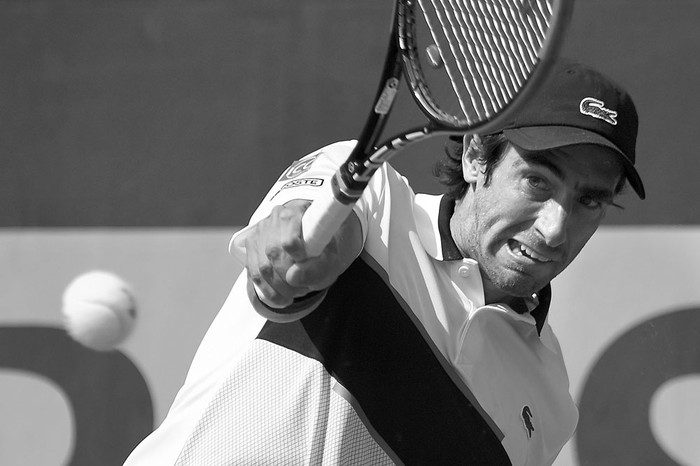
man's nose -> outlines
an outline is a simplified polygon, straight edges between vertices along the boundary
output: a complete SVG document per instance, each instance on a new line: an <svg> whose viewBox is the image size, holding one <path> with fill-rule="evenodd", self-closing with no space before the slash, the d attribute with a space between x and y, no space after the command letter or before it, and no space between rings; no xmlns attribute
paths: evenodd
<svg viewBox="0 0 700 466"><path fill-rule="evenodd" d="M544 239L546 244L551 247L555 247L564 243L567 239L567 228L569 217L569 213L565 207L559 202L553 199L551 199L543 205L539 212L534 226Z"/></svg>

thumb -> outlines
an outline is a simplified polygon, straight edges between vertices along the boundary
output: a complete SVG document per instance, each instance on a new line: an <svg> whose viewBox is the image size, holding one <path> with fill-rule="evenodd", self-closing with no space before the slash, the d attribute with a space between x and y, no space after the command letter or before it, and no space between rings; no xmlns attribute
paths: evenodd
<svg viewBox="0 0 700 466"><path fill-rule="evenodd" d="M327 268L327 262L314 258L301 262L292 264L287 271L285 275L285 281L291 286L299 288L305 288L311 291L317 291L328 287L337 279L337 274Z"/></svg>
<svg viewBox="0 0 700 466"><path fill-rule="evenodd" d="M285 275L285 281L291 286L301 288L307 286L306 279L307 274L305 268L301 267L298 263L293 263L288 269Z"/></svg>

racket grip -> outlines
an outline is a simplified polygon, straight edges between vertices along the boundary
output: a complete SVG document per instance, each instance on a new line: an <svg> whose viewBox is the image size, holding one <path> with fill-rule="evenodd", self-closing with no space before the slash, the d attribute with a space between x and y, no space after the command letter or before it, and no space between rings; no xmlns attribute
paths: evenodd
<svg viewBox="0 0 700 466"><path fill-rule="evenodd" d="M309 257L315 257L319 256L349 215L353 208L354 203L347 204L339 201L332 195L326 195L315 199L305 212L302 218L302 232L305 244L306 252Z"/></svg>

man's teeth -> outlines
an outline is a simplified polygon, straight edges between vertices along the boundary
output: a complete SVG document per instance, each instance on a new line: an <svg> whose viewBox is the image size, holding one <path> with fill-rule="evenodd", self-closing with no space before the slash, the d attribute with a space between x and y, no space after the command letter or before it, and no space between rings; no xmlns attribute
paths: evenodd
<svg viewBox="0 0 700 466"><path fill-rule="evenodd" d="M534 259L541 262L549 262L550 260L546 257L542 256L538 254L534 251L526 246L522 244L520 244L519 251L521 255Z"/></svg>

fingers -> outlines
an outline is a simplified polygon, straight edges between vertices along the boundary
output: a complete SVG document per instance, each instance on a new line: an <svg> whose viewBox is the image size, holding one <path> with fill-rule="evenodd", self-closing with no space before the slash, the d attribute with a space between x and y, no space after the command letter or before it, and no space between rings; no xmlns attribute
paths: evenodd
<svg viewBox="0 0 700 466"><path fill-rule="evenodd" d="M308 203L301 205L292 205L276 211L273 220L273 230L278 230L279 234L274 244L269 246L267 253L271 260L278 259L287 260L291 260L291 263L304 261L307 257L302 232L302 217ZM284 261L280 263L287 265Z"/></svg>
<svg viewBox="0 0 700 466"><path fill-rule="evenodd" d="M296 298L330 287L340 274L348 267L361 251L362 245L362 233L359 219L353 214L343 224L340 230L322 252L316 257L307 257L302 231L302 215L310 203L306 201L293 201L283 206L274 207L270 215L255 225L241 241L245 247L247 268L249 279L255 286L258 296L262 302L271 307L280 308L290 306Z"/></svg>
<svg viewBox="0 0 700 466"><path fill-rule="evenodd" d="M313 291L324 289L332 285L340 274L345 271L360 253L363 246L362 228L359 219L355 214L351 214L343 223L338 231L319 256L306 258L302 261L297 261L288 268L285 278L290 285L300 287L305 287Z"/></svg>
<svg viewBox="0 0 700 466"><path fill-rule="evenodd" d="M247 247L247 268L249 279L255 286L258 293L258 297L269 306L274 307L285 307L291 304L297 291L284 280L280 275L267 257L257 249Z"/></svg>
<svg viewBox="0 0 700 466"><path fill-rule="evenodd" d="M287 268L285 276L285 281L292 286L307 289L310 291L315 291L327 288L334 282L339 272L345 268L338 263L337 243L333 240L319 256L310 258L300 261L296 261Z"/></svg>
<svg viewBox="0 0 700 466"><path fill-rule="evenodd" d="M310 290L304 287L290 284L286 282L286 271L297 261L304 261L305 253L301 231L301 216L305 207L293 205L289 207L276 206L269 217L260 222L253 231L244 240L246 252L246 262L249 278L255 285L261 300L270 307L285 307L291 304L294 298L307 294Z"/></svg>

